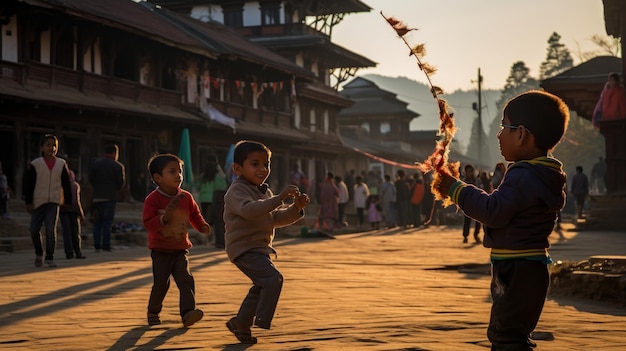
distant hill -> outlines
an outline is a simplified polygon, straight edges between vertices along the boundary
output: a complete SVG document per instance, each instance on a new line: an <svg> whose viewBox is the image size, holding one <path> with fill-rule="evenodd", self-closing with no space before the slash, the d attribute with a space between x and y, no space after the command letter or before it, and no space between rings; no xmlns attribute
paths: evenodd
<svg viewBox="0 0 626 351"><path fill-rule="evenodd" d="M426 84L403 77L391 77L372 74L367 74L360 77L373 81L381 89L395 93L399 99L408 103L408 108L421 115L411 122L410 130L437 130L439 123L438 110L429 88ZM478 114L472 108L472 104L478 101L477 90L471 91L458 90L441 96L455 111L455 119L459 129L455 138L458 142L457 147L460 152L465 152L470 138L471 127ZM500 90L482 90L482 118L483 129L488 133L488 127L494 118L500 118L496 109L495 104L500 96Z"/></svg>

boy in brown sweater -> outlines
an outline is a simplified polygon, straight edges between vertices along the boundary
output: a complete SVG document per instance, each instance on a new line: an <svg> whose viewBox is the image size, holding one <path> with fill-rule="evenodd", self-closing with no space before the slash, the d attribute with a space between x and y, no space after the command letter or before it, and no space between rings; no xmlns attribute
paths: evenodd
<svg viewBox="0 0 626 351"><path fill-rule="evenodd" d="M244 299L237 315L225 324L241 343L254 344L258 340L250 334L252 325L265 329L270 329L283 284L283 277L271 261L270 254L277 252L272 246L275 228L290 225L305 216L303 210L309 202L309 197L300 191L296 185L288 185L278 195L274 195L265 182L270 173L270 165L271 151L264 145L258 142L245 140L237 143L234 152L233 172L238 177L230 186L225 196L224 215L226 252L230 260L247 276L252 280L253 285ZM288 206L283 206L283 201L293 197L293 203Z"/></svg>

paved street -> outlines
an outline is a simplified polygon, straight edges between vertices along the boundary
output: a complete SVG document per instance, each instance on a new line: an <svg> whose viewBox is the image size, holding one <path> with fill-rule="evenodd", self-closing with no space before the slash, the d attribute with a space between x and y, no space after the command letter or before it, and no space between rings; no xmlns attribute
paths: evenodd
<svg viewBox="0 0 626 351"><path fill-rule="evenodd" d="M198 307L204 310L205 318L190 328L183 328L178 315L178 291L173 283L166 299L162 325L151 327L146 324L146 306L151 284L151 264L147 248L118 246L112 254L85 249L86 260L57 259L58 268L38 268L33 265L34 255L30 250L13 253L0 253L0 350L245 350L489 350L485 334L490 308L488 266L488 250L479 245L461 244L460 227L431 227L423 230L386 230L338 235L336 240L316 238L286 238L277 241L278 257L276 264L285 276L285 284L272 330L252 329L260 342L253 346L240 345L226 328L225 323L236 311L251 284L228 260L224 252L200 244L191 249L191 271L195 275ZM626 307L573 298L549 298L537 330L553 333L554 341L539 340L537 350L626 350ZM565 240L555 241L551 252L554 260L582 260L591 255L623 255L626 247L626 235L614 232L565 232Z"/></svg>

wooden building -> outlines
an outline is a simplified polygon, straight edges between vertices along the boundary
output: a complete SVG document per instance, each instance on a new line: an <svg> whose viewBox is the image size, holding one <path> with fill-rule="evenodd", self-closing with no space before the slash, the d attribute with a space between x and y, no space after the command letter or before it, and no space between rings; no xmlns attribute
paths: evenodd
<svg viewBox="0 0 626 351"><path fill-rule="evenodd" d="M241 139L255 139L265 143L273 150L271 184L275 188L286 184L292 164L299 160L314 160L306 165L311 167L332 164L341 145L336 132L336 113L352 103L326 84L331 68L374 64L360 56L338 50L337 58L346 55L352 58L328 65L317 62L301 64L262 46L218 22L197 20L154 3L125 0L4 0L0 5L0 107L0 145L4 150L0 157L11 186L20 196L22 175L30 160L39 155L39 138L46 133L55 133L60 139L59 154L68 159L69 165L83 180L92 161L100 156L106 143L120 144L120 161L126 165L129 181L144 169L149 156L158 152L178 153L183 129L190 130L193 171L197 176L211 157L223 162L230 145ZM290 13L290 24L283 23L285 29L294 27L310 33L301 22L291 23L306 15ZM268 14L263 11L255 21L261 21ZM281 11L296 11L285 4ZM287 12L280 12L277 18L284 19Z"/></svg>
<svg viewBox="0 0 626 351"><path fill-rule="evenodd" d="M309 81L301 80L296 85L296 100L293 113L293 126L297 132L307 136L307 140L292 143L286 156L290 164L298 164L313 182L321 180L329 169L338 173L345 167L339 156L347 150L339 138L337 116L341 110L352 105L352 101L337 93L338 85L355 75L359 68L372 67L375 63L332 42L332 30L347 14L370 11L370 7L357 0L323 0L301 1L288 0L264 1L198 0L148 0L154 3L208 23L219 22L246 36L249 40L278 54L313 74L315 79Z"/></svg>

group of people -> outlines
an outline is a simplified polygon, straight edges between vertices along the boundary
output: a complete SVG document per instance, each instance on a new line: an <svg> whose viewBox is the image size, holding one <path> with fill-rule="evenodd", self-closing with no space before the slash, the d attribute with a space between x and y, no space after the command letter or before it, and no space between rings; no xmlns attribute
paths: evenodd
<svg viewBox="0 0 626 351"><path fill-rule="evenodd" d="M54 258L57 237L57 225L60 220L63 234L64 248L67 259L85 259L82 250L81 222L86 218L81 202L81 189L74 172L69 169L64 159L57 157L59 142L54 134L45 134L40 141L41 156L31 161L30 166L24 176L24 198L27 212L32 215L29 228L36 255L35 266L57 267ZM125 168L118 160L119 150L118 145L110 145L105 148L105 154L91 165L89 179L93 189L92 211L94 244L96 251L111 251L111 226L114 218L118 192L125 184ZM43 226L46 232L42 238L41 232Z"/></svg>
<svg viewBox="0 0 626 351"><path fill-rule="evenodd" d="M548 238L565 201L566 176L561 163L552 156L552 151L563 136L569 119L569 111L562 99L543 91L529 91L513 98L505 104L498 139L502 155L509 165L498 181L497 191L488 191L472 184L473 170L466 167L463 179L456 178L446 166L435 170L434 192L455 204L466 216L484 225L483 245L491 250L492 276L491 289L492 305L487 334L494 350L531 350L535 346L530 337L541 315L549 284L548 264L552 262L548 250L550 245ZM233 172L237 176L224 195L225 250L228 258L253 283L236 314L226 322L226 326L241 343L252 344L258 342L250 328L270 329L283 285L283 277L271 259L276 252L272 244L275 228L289 225L301 219L310 200L307 194L292 183L275 195L265 182L270 173L271 150L259 142L243 140L235 144ZM196 308L193 276L189 270L188 251L191 246L187 230L189 223L202 233L209 234L210 228L192 195L180 187L183 177L183 161L171 154L153 156L149 163L150 176L158 187L145 198L143 220L148 232L154 280L148 304L147 319L149 325L161 324L159 315L169 284L169 276L173 276L180 291L180 315L184 326L191 326L202 318L203 312ZM43 158L33 161L34 180L55 178L47 188L37 187L27 203L36 223L53 221L53 206L42 206L43 195L54 195L70 203L70 177L64 162L53 158L57 145L56 137L42 143ZM429 192L409 188L405 173L398 171L395 183L396 201L422 197ZM356 176L353 193L357 214L365 209L367 200L372 195L363 180ZM340 193L332 174L326 176L328 193L337 199ZM398 210L397 222L406 225L412 209ZM38 258L43 253L40 242L36 249ZM381 192L391 188L382 183ZM412 184L420 184L419 175ZM421 180L423 188L430 181ZM494 171L492 178L501 176ZM383 214L386 200L382 200ZM392 182L387 175L385 183Z"/></svg>
<svg viewBox="0 0 626 351"><path fill-rule="evenodd" d="M491 193L495 189L497 189L501 182L506 171L506 165L502 162L498 162L495 166L494 170L491 174L486 171L476 170L473 164L466 164L464 167L461 179L467 184L471 184L481 189L487 193ZM482 243L480 236L482 225L479 221L477 221L466 215L464 216L462 236L463 234L463 243L468 243L472 222L474 223L474 228L473 233L474 243L478 244Z"/></svg>

